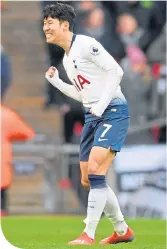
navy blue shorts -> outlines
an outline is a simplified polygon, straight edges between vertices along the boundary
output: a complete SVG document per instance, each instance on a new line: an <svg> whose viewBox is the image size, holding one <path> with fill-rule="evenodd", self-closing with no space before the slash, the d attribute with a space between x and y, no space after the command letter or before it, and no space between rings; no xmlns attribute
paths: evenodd
<svg viewBox="0 0 167 249"><path fill-rule="evenodd" d="M95 146L103 147L105 148L109 148L113 151L119 152L121 149L123 145L125 138L126 138L130 120L128 108L128 104L126 102L125 104L117 105L110 105L106 110L102 116L103 117L93 117L93 115L89 113L89 110L86 110L85 117L85 122L82 133L80 145L80 156L79 154L80 161L88 161L90 152L92 147Z"/></svg>

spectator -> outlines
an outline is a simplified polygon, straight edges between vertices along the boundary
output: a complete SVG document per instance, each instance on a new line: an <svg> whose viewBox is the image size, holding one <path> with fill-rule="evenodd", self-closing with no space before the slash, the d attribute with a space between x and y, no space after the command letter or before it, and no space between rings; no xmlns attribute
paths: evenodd
<svg viewBox="0 0 167 249"><path fill-rule="evenodd" d="M126 53L129 60L130 65L133 69L133 71L140 72L144 71L146 67L146 57L142 51L139 47L139 41L143 33L143 30L139 27L136 19L132 16L128 14L121 14L118 19L117 30L123 43L125 47Z"/></svg>
<svg viewBox="0 0 167 249"><path fill-rule="evenodd" d="M100 42L109 53L115 58L121 58L125 55L124 48L115 30L114 20L113 19L110 15L110 14L106 8L103 8L102 4L100 2L88 1L80 1L82 2L77 2L74 6L76 10L77 15L76 28L76 32L79 33L89 36L93 37Z"/></svg>
<svg viewBox="0 0 167 249"><path fill-rule="evenodd" d="M165 117L166 113L166 78L167 74L166 65L166 23L161 33L158 38L154 41L150 47L147 52L147 55L149 63L153 66L153 70L158 67L158 73L156 76L154 73L154 80L152 85L151 88L149 96L150 105L149 112L149 118L153 119L154 118L160 118ZM159 138L158 136L159 142L165 143L166 141L166 127L165 125L159 129Z"/></svg>
<svg viewBox="0 0 167 249"><path fill-rule="evenodd" d="M110 11L113 16L117 17L122 14L128 13L134 16L138 23L140 28L142 28L144 32L140 40L139 44L141 49L145 52L146 52L148 48L151 44L154 39L156 39L160 33L165 21L166 12L165 11L164 3L160 1L157 3L153 1L117 1L111 2L113 1L109 2L106 2L107 6L108 6ZM112 14L114 10L115 14ZM162 14L162 9L164 10Z"/></svg>
<svg viewBox="0 0 167 249"><path fill-rule="evenodd" d="M1 186L0 184L1 200L1 215L7 215L7 191L10 186L12 182L12 143L18 141L25 141L30 139L34 136L34 132L17 114L11 110L1 105L0 107L1 117L1 165L0 174L1 172L0 178Z"/></svg>
<svg viewBox="0 0 167 249"><path fill-rule="evenodd" d="M151 80L149 67L148 66L146 57L143 52L139 47L139 41L143 31L138 25L137 20L132 16L128 14L123 14L119 16L117 23L117 29L119 33L121 39L124 44L126 52L126 56L121 61L121 65L124 70L124 76L122 81L122 85L123 91L128 100L130 108L131 124L136 125L145 121L147 117L146 107L147 103L146 94L150 87L150 80ZM140 105L136 105L139 101Z"/></svg>

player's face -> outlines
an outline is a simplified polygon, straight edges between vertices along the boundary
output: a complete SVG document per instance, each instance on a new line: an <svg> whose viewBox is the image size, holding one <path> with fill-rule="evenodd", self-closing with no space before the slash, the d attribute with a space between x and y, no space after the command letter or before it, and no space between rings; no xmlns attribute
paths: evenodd
<svg viewBox="0 0 167 249"><path fill-rule="evenodd" d="M63 32L63 28L59 20L58 19L54 19L50 17L46 18L48 19L44 19L43 31L44 31L46 38L46 42L49 43L54 43L58 44L60 39L61 39Z"/></svg>

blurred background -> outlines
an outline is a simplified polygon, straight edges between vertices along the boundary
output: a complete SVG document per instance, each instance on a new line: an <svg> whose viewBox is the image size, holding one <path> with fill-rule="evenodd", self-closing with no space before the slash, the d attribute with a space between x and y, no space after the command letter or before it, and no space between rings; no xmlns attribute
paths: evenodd
<svg viewBox="0 0 167 249"><path fill-rule="evenodd" d="M43 22L41 12L44 5L55 2L45 1L1 1L1 94L2 154L1 215L20 214L38 214L51 213L84 214L87 203L87 191L80 186L80 173L78 157L80 136L84 121L83 110L81 104L63 95L49 83L45 81L45 73L50 65L57 67L61 78L66 82L70 83L62 65L62 60L64 52L59 46L46 44L42 29ZM94 37L101 42L104 47L117 61L125 72L121 85L130 107L131 123L126 141L122 151L117 157L107 176L108 182L117 193L124 215L132 218L139 217L166 218L165 200L166 182L166 71L166 2L156 1L85 1L67 2L75 8L77 15L76 23L74 32Z"/></svg>

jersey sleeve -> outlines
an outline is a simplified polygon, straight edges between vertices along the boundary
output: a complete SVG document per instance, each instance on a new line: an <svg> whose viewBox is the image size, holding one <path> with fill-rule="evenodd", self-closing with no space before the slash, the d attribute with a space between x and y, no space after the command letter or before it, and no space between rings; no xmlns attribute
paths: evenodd
<svg viewBox="0 0 167 249"><path fill-rule="evenodd" d="M59 74L58 69L55 73L54 77L51 78L46 72L45 77L54 87L55 87L61 91L63 93L69 97L70 97L80 102L82 102L81 94L79 93L73 85L70 85L64 82L59 78Z"/></svg>
<svg viewBox="0 0 167 249"><path fill-rule="evenodd" d="M115 70L116 69L118 73L119 73L123 75L123 71L122 69L112 56L111 56L99 42L92 38L88 39L84 46L84 57L96 64L99 68L105 71Z"/></svg>

